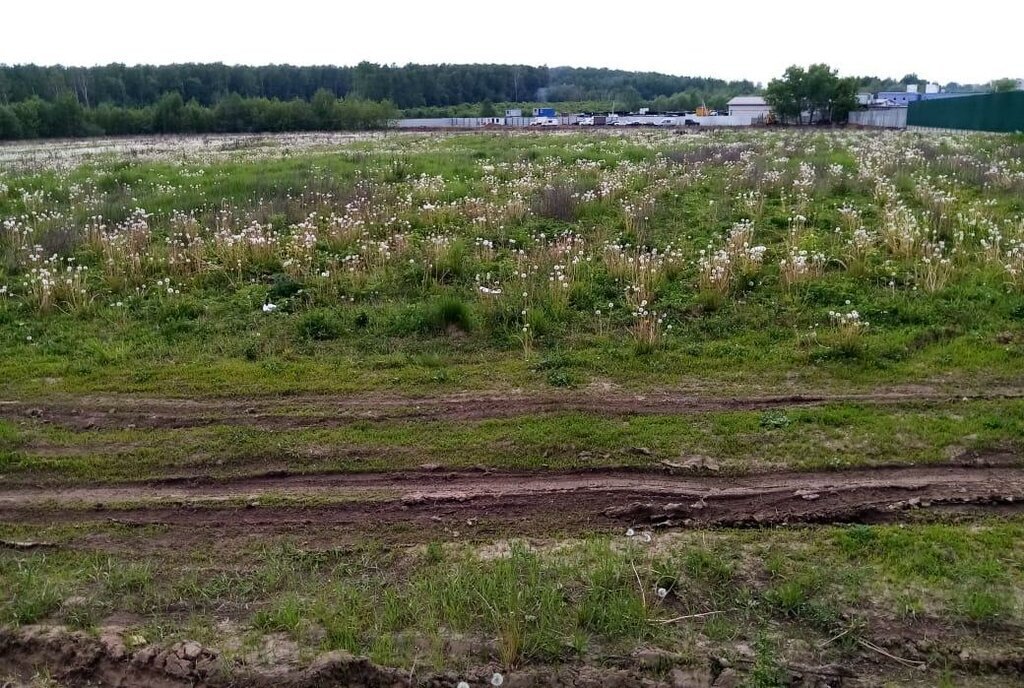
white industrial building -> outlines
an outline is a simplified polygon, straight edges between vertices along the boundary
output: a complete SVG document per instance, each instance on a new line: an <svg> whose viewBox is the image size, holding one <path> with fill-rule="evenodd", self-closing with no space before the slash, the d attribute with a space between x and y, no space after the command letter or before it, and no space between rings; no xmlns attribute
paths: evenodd
<svg viewBox="0 0 1024 688"><path fill-rule="evenodd" d="M728 113L730 117L741 117L745 118L749 117L752 121L766 118L771 110L764 98L760 96L737 96L728 101Z"/></svg>

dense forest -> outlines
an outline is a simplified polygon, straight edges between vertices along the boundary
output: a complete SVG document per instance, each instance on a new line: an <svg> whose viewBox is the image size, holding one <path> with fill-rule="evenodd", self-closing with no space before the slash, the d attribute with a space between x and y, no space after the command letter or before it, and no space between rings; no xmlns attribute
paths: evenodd
<svg viewBox="0 0 1024 688"><path fill-rule="evenodd" d="M167 93L154 104L140 107L127 107L105 103L95 107L85 107L69 92L50 101L35 97L9 105L0 105L0 139L42 138L140 134L269 132L323 130L362 130L386 127L398 113L390 103L372 101L352 96L341 99L322 89L309 101L296 98L288 101L263 98L247 98L231 93L212 106L205 106L192 99L186 103L178 92Z"/></svg>
<svg viewBox="0 0 1024 688"><path fill-rule="evenodd" d="M195 100L199 105L212 106L231 93L247 98L261 98L283 100L310 99L322 88L341 98L352 95L371 100L389 100L400 108L447 106L487 101L498 102L608 100L620 95L635 94L643 100L689 92L736 94L756 88L750 81L728 82L722 80L602 69L513 65L425 65L387 66L364 62L354 67L269 65L265 66L230 66L222 64L194 64L76 67L23 65L0 66L0 104L17 103L36 97L49 102L71 93L85 107L107 104L131 108L152 105L166 93L179 93L185 102Z"/></svg>

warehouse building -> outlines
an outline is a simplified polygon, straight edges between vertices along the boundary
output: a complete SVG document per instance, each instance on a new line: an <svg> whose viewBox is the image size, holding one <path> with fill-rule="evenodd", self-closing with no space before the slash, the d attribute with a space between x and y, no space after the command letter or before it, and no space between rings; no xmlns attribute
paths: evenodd
<svg viewBox="0 0 1024 688"><path fill-rule="evenodd" d="M901 107L913 102L937 100L969 96L977 94L969 92L953 92L941 91L937 85L928 84L924 93L917 90L915 85L908 86L907 91L882 91L877 94L875 100L876 104Z"/></svg>
<svg viewBox="0 0 1024 688"><path fill-rule="evenodd" d="M745 118L749 117L751 121L757 121L766 119L771 112L771 108L763 97L759 96L737 96L728 101L728 115L731 117L741 117Z"/></svg>

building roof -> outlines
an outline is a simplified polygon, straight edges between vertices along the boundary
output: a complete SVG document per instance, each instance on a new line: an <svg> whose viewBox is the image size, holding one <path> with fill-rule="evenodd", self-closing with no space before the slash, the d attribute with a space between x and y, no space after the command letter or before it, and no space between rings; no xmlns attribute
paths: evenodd
<svg viewBox="0 0 1024 688"><path fill-rule="evenodd" d="M767 104L764 98L760 96L737 96L728 101L728 106L741 106L745 105L750 106L766 106Z"/></svg>

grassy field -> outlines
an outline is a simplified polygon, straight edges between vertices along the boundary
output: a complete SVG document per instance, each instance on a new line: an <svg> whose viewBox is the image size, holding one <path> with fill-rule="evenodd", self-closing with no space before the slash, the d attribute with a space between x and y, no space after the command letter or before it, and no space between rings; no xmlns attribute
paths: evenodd
<svg viewBox="0 0 1024 688"><path fill-rule="evenodd" d="M94 668L70 673L46 659L50 640L25 640L36 624L71 628L61 647L118 644L126 679L229 682L277 666L298 685L320 685L323 654L339 650L370 657L366 685L485 685L498 672L512 685L871 685L1007 685L1021 667L1024 573L1019 492L1024 418L1024 138L1000 136L781 130L686 133L659 131L179 137L0 146L0 570L3 671L20 681L76 685L99 679ZM706 504L731 509L728 524L771 522L773 527L737 528L699 517ZM191 668L176 679L153 648L171 648ZM203 667L184 642L195 641L217 661ZM892 477L909 466L923 469L911 486ZM547 476L558 482L546 491L520 476Z"/></svg>
<svg viewBox="0 0 1024 688"><path fill-rule="evenodd" d="M1022 257L1020 142L994 138L924 139L866 134L759 133L691 137L659 133L628 135L529 135L388 136L331 147L244 147L218 155L183 147L137 162L123 153L100 154L65 168L56 161L26 162L3 175L0 281L4 388L19 393L110 391L218 395L524 385L578 385L601 379L636 388L698 379L706 386L737 384L770 387L792 381L864 386L886 381L1011 379L1021 371Z"/></svg>

